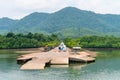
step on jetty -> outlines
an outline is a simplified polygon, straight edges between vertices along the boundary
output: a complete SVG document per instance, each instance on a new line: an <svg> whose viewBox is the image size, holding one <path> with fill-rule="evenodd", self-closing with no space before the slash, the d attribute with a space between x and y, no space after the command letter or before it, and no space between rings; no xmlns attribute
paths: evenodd
<svg viewBox="0 0 120 80"><path fill-rule="evenodd" d="M69 65L71 62L84 63L94 62L95 61L96 53L88 51L73 52L72 50L66 47L65 51L63 48L61 51L59 47L57 47L49 51L45 52L41 52L33 53L22 55L17 58L17 62L18 64L22 64L21 69L24 70L29 70L40 69L44 69L46 66L51 65Z"/></svg>

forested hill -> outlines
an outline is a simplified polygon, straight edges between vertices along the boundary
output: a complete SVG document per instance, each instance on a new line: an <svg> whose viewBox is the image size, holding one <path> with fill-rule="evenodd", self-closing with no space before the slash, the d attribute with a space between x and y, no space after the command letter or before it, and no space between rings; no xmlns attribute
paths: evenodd
<svg viewBox="0 0 120 80"><path fill-rule="evenodd" d="M11 31L11 30L15 28L13 27L17 22L19 20L13 20L9 18L3 17L5 18L1 18L0 21L0 34L7 33Z"/></svg>
<svg viewBox="0 0 120 80"><path fill-rule="evenodd" d="M120 36L120 15L106 14L99 14L89 11L82 10L72 7L67 7L63 9L53 13L40 13L36 12L29 15L19 20L14 20L7 18L3 19L5 18L0 19L0 33L14 32L21 33L26 33L30 32L35 33L48 33L46 34L52 33L56 33L61 36L66 36L75 37L81 35L79 36L92 35L111 35Z"/></svg>

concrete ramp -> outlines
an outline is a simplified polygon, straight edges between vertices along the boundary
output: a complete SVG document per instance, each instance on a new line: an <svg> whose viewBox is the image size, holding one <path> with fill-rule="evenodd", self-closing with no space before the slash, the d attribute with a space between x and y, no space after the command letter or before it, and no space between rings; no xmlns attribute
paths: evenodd
<svg viewBox="0 0 120 80"><path fill-rule="evenodd" d="M82 56L84 57L80 56L73 55L69 57L69 61L72 62L86 62L84 63L90 62L94 62L95 60L95 58L86 56Z"/></svg>
<svg viewBox="0 0 120 80"><path fill-rule="evenodd" d="M55 55L52 55L51 63L49 64L54 65L68 65L69 64L69 60L68 59L69 55L68 54L70 53L66 52L57 52L55 53L53 54Z"/></svg>
<svg viewBox="0 0 120 80"><path fill-rule="evenodd" d="M63 53L55 52L46 52L42 54L38 56L38 54L35 58L35 55L32 59L32 60L29 61L23 65L22 65L21 69L25 70L26 69L44 69L47 63L57 65L64 65L69 64L68 59L68 54L64 52Z"/></svg>
<svg viewBox="0 0 120 80"><path fill-rule="evenodd" d="M69 63L69 61L78 62L94 62L95 60L95 58L89 56L92 56L86 52L81 52L78 54L74 54L70 53L70 51L68 48L66 52L62 51L60 51L59 52L58 47L54 49L51 49L53 50L47 52L35 53L24 55L23 55L19 58L16 60L19 62L24 62L24 63L21 67L22 70L26 70L27 68L27 70L31 69L35 70L33 69L44 69L46 65L47 64L49 63L51 65L68 65Z"/></svg>
<svg viewBox="0 0 120 80"><path fill-rule="evenodd" d="M21 69L24 70L30 69L28 70L32 69L30 70L35 69L44 69L46 62L41 61L41 62L38 60L32 60L28 62L23 65L22 65Z"/></svg>

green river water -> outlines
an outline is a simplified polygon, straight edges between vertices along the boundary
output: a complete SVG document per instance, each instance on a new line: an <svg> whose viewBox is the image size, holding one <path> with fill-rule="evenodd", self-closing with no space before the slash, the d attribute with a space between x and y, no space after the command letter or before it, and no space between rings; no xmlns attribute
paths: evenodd
<svg viewBox="0 0 120 80"><path fill-rule="evenodd" d="M98 53L99 51L98 56L96 62L89 64L70 64L69 67L55 67L57 66L51 67L47 67L43 70L30 70L26 71L20 70L20 66L22 65L18 65L16 62L16 58L22 54L15 53L15 50L0 50L0 80L120 80L120 50L97 50Z"/></svg>

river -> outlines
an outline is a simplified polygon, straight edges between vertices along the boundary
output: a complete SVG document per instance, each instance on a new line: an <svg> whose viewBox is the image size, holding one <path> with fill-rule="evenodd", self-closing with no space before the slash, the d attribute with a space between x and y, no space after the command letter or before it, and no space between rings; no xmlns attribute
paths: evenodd
<svg viewBox="0 0 120 80"><path fill-rule="evenodd" d="M97 50L98 53L99 51L98 56L96 62L89 64L70 64L69 67L55 67L57 66L51 67L47 67L43 70L24 70L26 71L20 70L20 66L22 65L18 65L16 62L16 58L22 54L15 53L15 50L0 50L0 80L119 80L120 72L120 50Z"/></svg>

